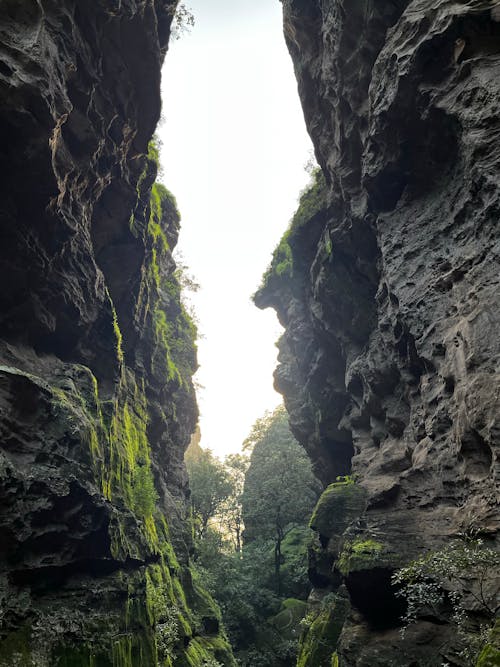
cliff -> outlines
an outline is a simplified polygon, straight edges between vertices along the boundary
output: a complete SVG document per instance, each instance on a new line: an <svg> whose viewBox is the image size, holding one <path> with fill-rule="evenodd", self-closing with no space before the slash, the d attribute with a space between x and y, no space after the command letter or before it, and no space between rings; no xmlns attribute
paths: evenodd
<svg viewBox="0 0 500 667"><path fill-rule="evenodd" d="M186 516L187 479L182 458L198 418L191 376L196 368L195 328L182 305L172 252L179 232L179 216L172 194L156 182L157 151L151 139L160 111L160 70L167 48L175 5L174 0L65 0L4 0L0 5L0 128L1 142L0 255L0 666L5 667L127 667L229 665L235 664L219 624L220 614L189 567L190 531Z"/></svg>
<svg viewBox="0 0 500 667"><path fill-rule="evenodd" d="M385 2L329 0L283 0L284 34L293 60L307 126L321 170L306 193L255 298L258 307L274 307L286 331L279 344L279 366L274 377L277 389L284 395L292 430L315 462L317 474L328 487L310 523L318 536L310 554L310 578L315 587L311 602L335 594L304 635L299 666L465 665L450 616L429 611L400 636L403 605L390 581L394 570L464 534L481 536L486 546L498 549L499 338L499 244L498 240L500 143L500 22L494 3L417 0ZM484 620L481 607L469 596L465 604L477 630ZM492 600L499 588L489 580L484 593Z"/></svg>

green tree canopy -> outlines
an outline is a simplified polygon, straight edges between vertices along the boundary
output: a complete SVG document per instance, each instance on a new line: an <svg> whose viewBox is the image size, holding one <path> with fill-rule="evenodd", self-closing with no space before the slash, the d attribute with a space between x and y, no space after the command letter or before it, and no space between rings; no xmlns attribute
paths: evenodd
<svg viewBox="0 0 500 667"><path fill-rule="evenodd" d="M233 483L228 470L221 461L214 456L211 450L198 448L196 454L186 459L186 465L189 473L193 513L197 521L198 531L201 538L206 534L209 521L215 517L234 490Z"/></svg>
<svg viewBox="0 0 500 667"><path fill-rule="evenodd" d="M284 537L293 528L306 523L311 513L321 489L318 480L314 477L309 459L290 431L284 406L256 422L245 446L253 448L250 460L250 465L246 474L242 502L242 511L245 528L245 539L248 543L256 539L272 539L274 543L276 590L281 595L281 584L280 569L282 562L281 548Z"/></svg>
<svg viewBox="0 0 500 667"><path fill-rule="evenodd" d="M232 491L221 507L219 517L221 525L221 531L229 536L237 553L241 553L242 544L241 540L243 528L242 507L242 497L244 485L245 475L249 465L249 456L242 454L231 454L225 457L224 463L232 486Z"/></svg>

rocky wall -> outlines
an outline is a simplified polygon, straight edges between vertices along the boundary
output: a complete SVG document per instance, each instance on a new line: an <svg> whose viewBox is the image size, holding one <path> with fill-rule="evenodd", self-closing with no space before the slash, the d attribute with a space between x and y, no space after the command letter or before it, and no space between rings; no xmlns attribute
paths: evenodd
<svg viewBox="0 0 500 667"><path fill-rule="evenodd" d="M191 377L196 368L195 327L183 307L172 252L178 237L179 217L173 197L164 186L155 183L158 155L152 136L160 113L160 69L167 47L176 2L169 0L3 0L0 4L0 424L0 659L1 667L165 667L171 665L235 664L219 623L220 614L189 566L190 532L186 509L187 479L182 458L198 419Z"/></svg>
<svg viewBox="0 0 500 667"><path fill-rule="evenodd" d="M255 302L261 307L274 307L285 328L274 384L284 395L293 432L315 461L318 475L329 485L322 513L330 516L323 531L313 524L317 537L311 553L312 603L333 592L341 622L319 639L331 647L322 665L365 666L466 665L449 614L429 611L400 638L402 607L390 579L396 568L463 535L480 535L486 546L498 549L499 346L499 306L500 26L496 3L425 0L374 2L370 0L283 0L284 34L293 60L307 127L321 168L278 249ZM470 595L466 603L474 631L485 621L484 610ZM319 667L306 636L298 665ZM499 583L489 579L484 592L493 607ZM353 483L360 491L354 503L343 497Z"/></svg>

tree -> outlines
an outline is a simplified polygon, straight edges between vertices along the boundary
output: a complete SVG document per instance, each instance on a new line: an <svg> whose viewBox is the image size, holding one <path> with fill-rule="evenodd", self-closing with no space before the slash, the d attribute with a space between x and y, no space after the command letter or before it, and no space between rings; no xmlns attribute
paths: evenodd
<svg viewBox="0 0 500 667"><path fill-rule="evenodd" d="M291 529L307 522L321 489L318 481L313 475L310 462L301 446L297 442L290 431L284 407L280 407L272 413L257 421L246 443L246 448L253 447L242 496L242 510L245 527L245 541L250 542L256 539L272 539L274 546L274 571L276 591L280 597L282 588L281 575L281 566L283 561L282 546L283 540Z"/></svg>
<svg viewBox="0 0 500 667"><path fill-rule="evenodd" d="M194 515L197 520L199 536L203 538L206 534L209 521L214 518L233 491L233 485L229 474L223 463L214 456L211 450L198 448L195 456L187 458L186 463L190 480L192 506Z"/></svg>
<svg viewBox="0 0 500 667"><path fill-rule="evenodd" d="M242 546L242 541L241 539L243 527L242 506L242 496L244 487L245 475L249 465L249 456L242 454L231 454L225 457L224 463L231 482L232 490L230 494L220 509L219 516L222 532L228 533L234 543L234 547L237 554L241 554Z"/></svg>

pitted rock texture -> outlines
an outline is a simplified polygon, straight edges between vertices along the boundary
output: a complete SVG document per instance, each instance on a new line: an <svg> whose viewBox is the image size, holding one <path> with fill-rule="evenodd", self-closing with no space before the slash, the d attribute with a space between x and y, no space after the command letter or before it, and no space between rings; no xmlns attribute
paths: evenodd
<svg viewBox="0 0 500 667"><path fill-rule="evenodd" d="M190 533L186 519L187 479L182 458L198 418L191 376L196 368L195 330L182 305L172 252L179 232L179 217L172 194L155 182L158 153L151 139L160 111L160 68L167 49L175 2L170 0L5 0L0 3L0 94L1 178L0 220L0 665L4 667L150 667L172 665L201 666L214 657L226 666L235 664L219 624L220 614L189 568Z"/></svg>
<svg viewBox="0 0 500 667"><path fill-rule="evenodd" d="M323 206L288 236L293 267L289 275L274 273L255 297L259 307L274 306L285 328L275 380L277 388L284 394L293 432L310 453L325 484L351 473L366 492L365 507L343 535L346 542L374 540L379 545L374 563L343 576L352 606L336 647L341 666L462 664L449 627L431 616L413 627L403 642L398 633L399 617L389 579L394 568L446 543L460 533L480 530L487 545L498 546L498 488L500 417L499 328L500 94L500 25L494 3L423 0L384 2L329 0L284 0L284 33L294 64L307 126L328 185ZM311 578L326 589L339 585L336 554L325 541L312 557L322 566Z"/></svg>

